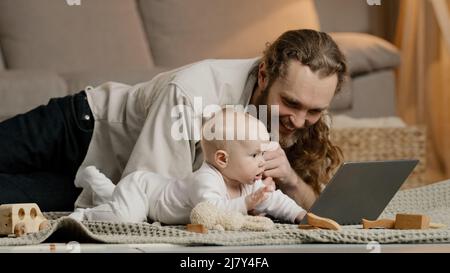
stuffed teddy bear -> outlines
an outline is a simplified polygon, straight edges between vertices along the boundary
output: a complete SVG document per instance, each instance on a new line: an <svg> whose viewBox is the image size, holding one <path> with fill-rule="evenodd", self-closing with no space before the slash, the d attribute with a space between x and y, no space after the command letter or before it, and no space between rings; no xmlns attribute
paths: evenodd
<svg viewBox="0 0 450 273"><path fill-rule="evenodd" d="M209 229L224 231L224 230L231 231L247 230L254 231L267 231L273 229L274 225L273 221L267 217L243 215L242 213L234 211L229 211L221 210L214 205L206 201L198 204L194 207L191 213L190 218L192 224L200 224Z"/></svg>

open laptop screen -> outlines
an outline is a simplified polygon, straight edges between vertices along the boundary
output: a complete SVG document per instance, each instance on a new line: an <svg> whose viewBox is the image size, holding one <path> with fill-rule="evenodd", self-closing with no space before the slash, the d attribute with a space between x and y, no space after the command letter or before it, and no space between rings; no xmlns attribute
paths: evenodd
<svg viewBox="0 0 450 273"><path fill-rule="evenodd" d="M377 219L418 163L418 160L393 160L389 161L353 162L345 162L339 169L309 211L321 217L331 218L340 224L360 224L363 218L371 220ZM307 224L306 216L301 223Z"/></svg>

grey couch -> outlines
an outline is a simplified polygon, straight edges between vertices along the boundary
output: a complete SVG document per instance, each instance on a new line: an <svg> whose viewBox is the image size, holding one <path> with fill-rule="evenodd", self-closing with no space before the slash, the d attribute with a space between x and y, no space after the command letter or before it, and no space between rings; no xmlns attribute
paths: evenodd
<svg viewBox="0 0 450 273"><path fill-rule="evenodd" d="M320 29L320 24L324 25L323 31L349 31L348 27L339 28L340 19L329 15L338 8L345 13L345 7L336 6L335 1L287 0L80 0L81 5L68 5L67 0L0 0L0 119L4 119L47 102L50 97L63 96L106 81L116 81L131 84L150 80L157 73L205 58L242 58L260 56L265 45L287 29L302 28ZM366 33L341 32L332 34L348 58L351 76L342 93L333 103L332 111L362 117L387 116L395 115L395 79L393 71L399 62L399 55L394 46L381 39ZM344 0L352 9L355 5L362 10L368 8L364 0ZM366 18L362 16L351 24L362 26L367 26Z"/></svg>

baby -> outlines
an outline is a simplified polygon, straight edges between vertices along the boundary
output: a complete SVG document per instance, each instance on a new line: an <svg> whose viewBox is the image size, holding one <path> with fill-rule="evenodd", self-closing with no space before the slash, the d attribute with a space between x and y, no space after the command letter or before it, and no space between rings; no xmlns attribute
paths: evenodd
<svg viewBox="0 0 450 273"><path fill-rule="evenodd" d="M189 224L191 210L200 202L207 201L215 205L220 209L238 211L245 214L251 211L258 214L265 213L282 220L297 223L306 215L306 211L279 190L275 190L271 178L267 178L262 182L265 161L263 157L263 152L277 148L278 143L269 141L270 137L265 126L256 118L248 114L225 109L215 114L203 127L201 143L205 159L203 165L194 173L183 179L168 178L149 171L136 171L123 178L116 186L105 176L94 167L88 167L79 174L76 179L76 185L85 188L89 187L95 195L94 202L95 208L78 209L70 215L73 219L81 220L123 222L142 222L149 219L167 224Z"/></svg>

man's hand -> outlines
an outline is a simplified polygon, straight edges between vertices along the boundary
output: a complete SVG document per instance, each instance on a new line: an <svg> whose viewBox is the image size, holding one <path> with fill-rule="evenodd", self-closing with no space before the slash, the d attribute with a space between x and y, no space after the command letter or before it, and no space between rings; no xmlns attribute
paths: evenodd
<svg viewBox="0 0 450 273"><path fill-rule="evenodd" d="M266 162L264 166L265 167L264 176L267 177L273 177L279 189L293 199L301 206L305 209L309 209L317 198L312 188L301 179L292 168L283 149L278 144L278 147L271 151L265 151L264 158Z"/></svg>
<svg viewBox="0 0 450 273"><path fill-rule="evenodd" d="M275 186L273 182L272 178L268 177L263 182L266 186L262 187L253 193L246 196L245 200L247 208L247 211L251 211L255 209L256 207L257 206L268 198L269 194L275 190Z"/></svg>
<svg viewBox="0 0 450 273"><path fill-rule="evenodd" d="M264 177L273 177L276 183L279 187L293 187L297 181L297 175L291 166L283 149L278 145L277 150L270 151L266 151L264 155L265 163L264 168L265 166Z"/></svg>

